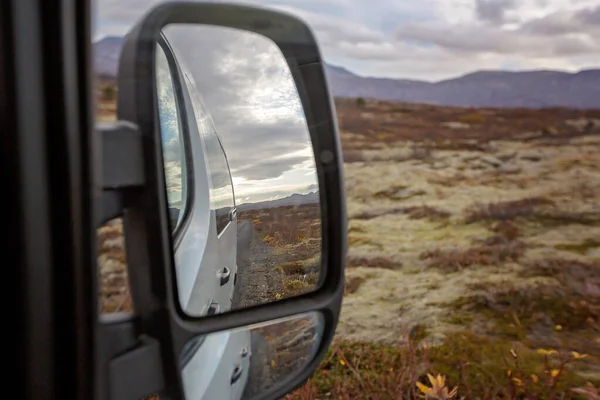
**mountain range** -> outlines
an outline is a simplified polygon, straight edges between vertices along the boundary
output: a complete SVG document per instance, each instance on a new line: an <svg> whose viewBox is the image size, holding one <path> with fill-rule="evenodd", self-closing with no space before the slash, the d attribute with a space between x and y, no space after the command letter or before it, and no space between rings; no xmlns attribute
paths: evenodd
<svg viewBox="0 0 600 400"><path fill-rule="evenodd" d="M455 106L490 107L519 107L530 108L563 107L587 109L600 107L600 69L589 69L573 73L553 70L513 71L490 70L478 71L455 78L433 82L418 80L364 77L356 74L342 67L326 64L326 72L333 97L361 97L374 99ZM115 78L118 67L118 61L122 45L122 37L106 37L94 44L94 63L96 73L105 78Z"/></svg>
<svg viewBox="0 0 600 400"><path fill-rule="evenodd" d="M247 203L239 204L236 206L239 211L253 210L271 208L286 206L296 206L308 204L314 204L319 203L319 192L312 192L305 194L299 194L295 193L286 197L274 200L251 203Z"/></svg>

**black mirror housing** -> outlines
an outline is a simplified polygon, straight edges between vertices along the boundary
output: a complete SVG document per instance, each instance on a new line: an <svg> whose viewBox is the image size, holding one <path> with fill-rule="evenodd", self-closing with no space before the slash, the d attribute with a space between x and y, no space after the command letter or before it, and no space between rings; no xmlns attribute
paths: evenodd
<svg viewBox="0 0 600 400"><path fill-rule="evenodd" d="M340 311L344 287L344 267L347 248L347 221L343 180L343 163L334 104L331 97L319 48L312 32L304 22L290 15L248 6L224 4L174 2L160 5L151 10L126 36L120 60L118 82L119 92L117 112L118 120L135 125L142 155L138 171L143 177L135 187L104 187L106 191L119 192L126 235L126 248L133 302L138 323L136 334L149 337L159 342L166 397L183 398L178 362L181 351L192 337L311 312L320 312L324 319L323 335L316 355L304 368L285 382L281 382L267 393L261 394L260 398L279 398L306 381L318 366L333 338ZM178 23L215 25L249 31L272 40L285 57L298 91L306 119L316 162L322 218L322 272L317 291L280 301L198 319L187 316L178 303L172 241L169 222L171 218L166 199L154 69L156 48L163 26ZM110 153L105 152L104 163L115 162ZM105 137L114 141L114 131Z"/></svg>

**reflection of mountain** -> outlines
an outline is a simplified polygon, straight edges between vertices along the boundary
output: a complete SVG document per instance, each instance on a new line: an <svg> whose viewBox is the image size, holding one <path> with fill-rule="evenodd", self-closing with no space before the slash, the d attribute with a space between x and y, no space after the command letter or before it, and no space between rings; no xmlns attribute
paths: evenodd
<svg viewBox="0 0 600 400"><path fill-rule="evenodd" d="M333 97L361 97L397 101L455 106L494 107L519 107L534 108L560 106L575 108L600 108L600 69L593 69L572 73L546 70L513 72L495 70L474 72L456 78L435 82L415 80L364 77L353 73L342 67L326 65L326 70ZM115 76L123 38L115 37L108 37L94 43L94 66L96 73L106 78Z"/></svg>
<svg viewBox="0 0 600 400"><path fill-rule="evenodd" d="M292 206L308 204L314 204L319 202L319 191L315 192L311 192L307 194L293 194L290 196L283 198L269 201L265 201L254 203L248 203L240 204L236 206L239 211L254 210L268 208L272 208L286 206Z"/></svg>

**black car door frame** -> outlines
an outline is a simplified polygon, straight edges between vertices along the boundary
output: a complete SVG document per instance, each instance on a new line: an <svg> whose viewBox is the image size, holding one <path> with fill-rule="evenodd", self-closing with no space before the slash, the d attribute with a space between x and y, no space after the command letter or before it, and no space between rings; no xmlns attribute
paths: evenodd
<svg viewBox="0 0 600 400"><path fill-rule="evenodd" d="M73 0L3 0L0 5L0 119L2 126L2 169L4 188L5 217L8 221L3 264L7 267L6 285L14 288L15 303L13 342L7 342L16 350L14 367L18 379L11 382L12 396L24 399L94 399L94 334L97 321L95 283L95 235L93 199L99 197L93 165L99 149L92 133L90 30L90 2Z"/></svg>

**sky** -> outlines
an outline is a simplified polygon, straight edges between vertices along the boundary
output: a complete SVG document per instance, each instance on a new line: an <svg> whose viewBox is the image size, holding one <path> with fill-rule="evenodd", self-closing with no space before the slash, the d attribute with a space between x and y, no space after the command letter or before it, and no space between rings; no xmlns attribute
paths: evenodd
<svg viewBox="0 0 600 400"><path fill-rule="evenodd" d="M314 32L326 61L365 76L419 79L433 81L448 78L483 69L525 70L530 69L556 69L570 71L600 67L600 0L243 0L238 2L250 3L294 14L307 22ZM260 201L284 197L293 193L303 193L316 188L314 161L302 110L295 87L283 58L276 46L264 38L244 32L225 31L223 27L188 26L167 29L167 36L212 117L230 164L237 203ZM111 35L124 35L143 15L159 2L150 0L96 0L94 13L95 39Z"/></svg>
<svg viewBox="0 0 600 400"><path fill-rule="evenodd" d="M274 43L258 34L221 27L184 24L167 26L163 32L175 54L189 90L199 131L204 140L213 189L211 198L217 196L226 202L230 193L227 166L214 137L213 122L226 153L232 177L237 203L272 200L298 193L304 194L317 189L316 168L307 125L298 93L285 58ZM165 60L160 69L159 93L163 147L169 150L165 154L171 184L167 186L173 198L181 196L181 186L176 183L182 178L178 152L171 151L179 146L179 141L173 139L177 131L173 93L170 89L168 67ZM215 204L220 205L219 199L215 198Z"/></svg>
<svg viewBox="0 0 600 400"><path fill-rule="evenodd" d="M326 61L343 66L359 75L419 79L432 81L453 77L480 69L556 69L572 71L600 66L600 0L243 0L241 1L291 13L305 20L315 32ZM133 21L137 20L157 2L150 0L96 0L96 36L125 33Z"/></svg>

